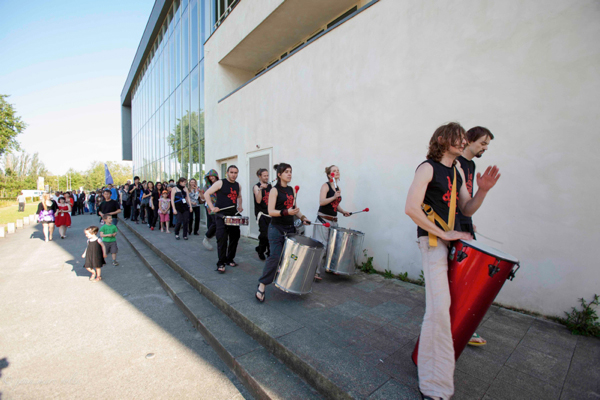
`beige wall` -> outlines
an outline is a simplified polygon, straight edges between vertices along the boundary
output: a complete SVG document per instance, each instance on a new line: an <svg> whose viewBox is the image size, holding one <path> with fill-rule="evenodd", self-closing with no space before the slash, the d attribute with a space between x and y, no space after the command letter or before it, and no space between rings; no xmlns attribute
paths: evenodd
<svg viewBox="0 0 600 400"><path fill-rule="evenodd" d="M218 65L219 43L230 43L226 21L206 44L207 168L215 167L215 160L236 155L245 161L247 151L272 147L274 160L290 162L294 168L293 184L300 185L299 207L313 219L318 206L319 187L325 181L324 166L337 163L342 172L343 207L351 211L369 207L373 211L342 220L341 225L366 232L365 244L378 270L406 271L415 279L421 270L414 223L403 213L406 194L416 167L424 159L428 139L439 124L457 120L467 129L475 125L487 126L497 136L486 155L476 161L480 171L490 164L499 165L503 176L473 220L481 233L503 243L479 240L520 258L522 267L513 282L507 282L497 300L504 304L557 316L576 304L578 298L600 293L600 267L592 249L600 240L598 205L600 167L598 163L600 84L600 3L596 1L474 1L434 2L382 0L331 32L220 103L216 101L253 75ZM244 184L253 173L241 166L240 179ZM247 26L234 31L252 31Z"/></svg>

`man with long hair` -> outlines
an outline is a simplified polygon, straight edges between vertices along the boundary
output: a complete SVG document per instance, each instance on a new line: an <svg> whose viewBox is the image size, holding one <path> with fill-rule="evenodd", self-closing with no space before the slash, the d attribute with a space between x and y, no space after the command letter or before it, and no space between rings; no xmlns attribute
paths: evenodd
<svg viewBox="0 0 600 400"><path fill-rule="evenodd" d="M454 377L455 360L450 319L450 295L448 279L448 256L450 241L472 239L471 233L455 231L456 207L466 216L472 216L480 207L489 190L494 187L500 176L497 166L488 167L484 173L477 175L478 192L472 197L467 189L462 169L457 167L456 158L462 154L465 146L465 130L457 123L449 123L438 128L430 139L427 160L420 164L408 193L405 211L418 226L417 231L421 253L426 287L426 309L421 331L418 353L418 370L420 391L425 399L448 399L454 394Z"/></svg>

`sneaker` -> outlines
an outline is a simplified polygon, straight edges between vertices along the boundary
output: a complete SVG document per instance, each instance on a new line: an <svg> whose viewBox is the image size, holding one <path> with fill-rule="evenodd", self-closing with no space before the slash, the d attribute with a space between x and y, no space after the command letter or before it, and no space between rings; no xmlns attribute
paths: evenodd
<svg viewBox="0 0 600 400"><path fill-rule="evenodd" d="M208 250L213 250L213 246L210 243L208 239L208 238L205 237L202 243L203 243L204 247Z"/></svg>
<svg viewBox="0 0 600 400"><path fill-rule="evenodd" d="M112 266L118 266L119 264L115 259L112 264L114 265Z"/></svg>

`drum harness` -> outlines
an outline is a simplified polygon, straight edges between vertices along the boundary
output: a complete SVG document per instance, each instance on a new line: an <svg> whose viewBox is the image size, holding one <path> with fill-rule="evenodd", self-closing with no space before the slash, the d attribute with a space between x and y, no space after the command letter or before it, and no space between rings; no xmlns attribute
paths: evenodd
<svg viewBox="0 0 600 400"><path fill-rule="evenodd" d="M437 222L446 232L451 231L454 227L455 223L456 205L457 196L456 179L456 168L454 165L454 174L452 186L451 198L450 203L448 220L448 224L435 212L431 206L424 203L422 203L421 207L424 212L429 220L434 223ZM438 237L430 232L428 232L429 242L429 247L437 247L437 241Z"/></svg>

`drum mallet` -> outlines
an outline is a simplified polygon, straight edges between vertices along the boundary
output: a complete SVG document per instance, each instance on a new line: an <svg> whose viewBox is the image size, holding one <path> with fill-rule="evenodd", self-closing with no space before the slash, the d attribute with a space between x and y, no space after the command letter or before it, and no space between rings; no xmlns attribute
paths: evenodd
<svg viewBox="0 0 600 400"><path fill-rule="evenodd" d="M370 211L369 208L366 208L360 211L354 212L350 212L350 215L352 215L364 212L368 212Z"/></svg>
<svg viewBox="0 0 600 400"><path fill-rule="evenodd" d="M296 206L296 200L300 186L296 185L295 188L296 196L294 198L294 203L293 208L297 207Z"/></svg>
<svg viewBox="0 0 600 400"><path fill-rule="evenodd" d="M218 211L221 211L235 207L237 206L235 205L231 205L233 206L224 207L226 208L222 208Z"/></svg>
<svg viewBox="0 0 600 400"><path fill-rule="evenodd" d="M327 222L326 223L322 223L310 222L311 225L320 225L325 227L328 228L332 225L331 224Z"/></svg>
<svg viewBox="0 0 600 400"><path fill-rule="evenodd" d="M335 173L331 173L331 177L330 182L333 182L336 189L337 190L338 190L337 181L336 183L335 177Z"/></svg>

